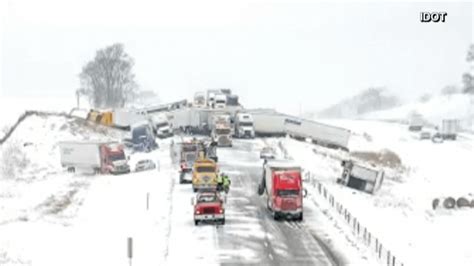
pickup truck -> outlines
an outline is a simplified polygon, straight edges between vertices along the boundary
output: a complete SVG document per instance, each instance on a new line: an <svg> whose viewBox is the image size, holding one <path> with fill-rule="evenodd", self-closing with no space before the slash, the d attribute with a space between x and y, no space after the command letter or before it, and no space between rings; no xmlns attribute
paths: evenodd
<svg viewBox="0 0 474 266"><path fill-rule="evenodd" d="M194 211L193 214L194 218L194 222L196 226L201 222L214 222L222 224L225 224L225 210L224 205L225 201L218 192L214 191L204 191L206 192L201 192L196 195L196 198L192 198L191 202L194 207Z"/></svg>

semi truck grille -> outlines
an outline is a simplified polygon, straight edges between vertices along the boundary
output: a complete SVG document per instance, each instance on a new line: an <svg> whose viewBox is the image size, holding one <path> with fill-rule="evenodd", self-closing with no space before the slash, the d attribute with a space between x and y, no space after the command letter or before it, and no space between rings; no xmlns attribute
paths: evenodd
<svg viewBox="0 0 474 266"><path fill-rule="evenodd" d="M282 205L282 209L285 210L293 210L297 208L296 203L296 201L292 199L290 200L283 200Z"/></svg>
<svg viewBox="0 0 474 266"><path fill-rule="evenodd" d="M229 138L224 137L220 137L218 138L218 142L219 144L223 144L225 145L230 143L228 139Z"/></svg>
<svg viewBox="0 0 474 266"><path fill-rule="evenodd" d="M213 207L206 207L204 208L203 209L203 214L211 214L215 213L215 208Z"/></svg>

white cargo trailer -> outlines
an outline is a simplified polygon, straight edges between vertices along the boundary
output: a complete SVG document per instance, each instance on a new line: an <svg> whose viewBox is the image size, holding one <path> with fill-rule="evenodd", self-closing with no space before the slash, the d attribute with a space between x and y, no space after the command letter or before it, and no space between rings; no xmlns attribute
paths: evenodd
<svg viewBox="0 0 474 266"><path fill-rule="evenodd" d="M409 131L421 131L423 128L424 124L424 120L421 114L416 113L412 113L409 118Z"/></svg>
<svg viewBox="0 0 474 266"><path fill-rule="evenodd" d="M293 117L287 117L285 120L285 129L286 133L295 138L299 139L303 139L310 138L313 143L320 145L326 146L332 148L340 148L348 151L348 144L351 133L346 129L312 121Z"/></svg>
<svg viewBox="0 0 474 266"><path fill-rule="evenodd" d="M456 140L458 131L459 131L459 127L460 121L457 119L443 119L441 124L441 128L439 133L442 138L445 139L449 139Z"/></svg>
<svg viewBox="0 0 474 266"><path fill-rule="evenodd" d="M129 129L131 125L144 120L146 119L146 116L142 113L139 112L135 110L119 109L113 111L113 123L115 127L125 129Z"/></svg>
<svg viewBox="0 0 474 266"><path fill-rule="evenodd" d="M286 135L285 131L284 122L287 116L280 114L276 112L266 111L261 112L259 111L250 111L253 117L255 136L284 136Z"/></svg>
<svg viewBox="0 0 474 266"><path fill-rule="evenodd" d="M128 160L125 155L123 146L116 142L86 141L64 141L59 143L61 165L71 171L75 171L75 169L80 169L92 171L99 173L110 173L114 174L129 173L130 169L128 164Z"/></svg>

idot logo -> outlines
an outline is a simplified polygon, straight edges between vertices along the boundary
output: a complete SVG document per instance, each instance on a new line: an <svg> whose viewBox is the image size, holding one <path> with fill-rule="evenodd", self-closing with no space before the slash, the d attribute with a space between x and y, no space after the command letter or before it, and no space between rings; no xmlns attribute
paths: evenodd
<svg viewBox="0 0 474 266"><path fill-rule="evenodd" d="M420 19L422 23L435 22L433 23L443 22L443 24L446 20L447 12L421 12L420 15Z"/></svg>

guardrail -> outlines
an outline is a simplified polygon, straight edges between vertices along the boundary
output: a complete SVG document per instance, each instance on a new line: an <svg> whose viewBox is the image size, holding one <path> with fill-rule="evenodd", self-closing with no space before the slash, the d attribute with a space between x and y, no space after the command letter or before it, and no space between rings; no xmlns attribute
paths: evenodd
<svg viewBox="0 0 474 266"><path fill-rule="evenodd" d="M341 202L337 200L321 182L317 181L315 174L309 171L304 171L303 173L305 180L309 180L309 182L316 190L319 197L326 200L339 216L343 218L347 225L351 228L354 235L362 240L365 245L371 250L382 265L391 266L404 266L404 263L388 248L382 243L380 239L376 236L365 226L360 223L359 219L352 214Z"/></svg>

